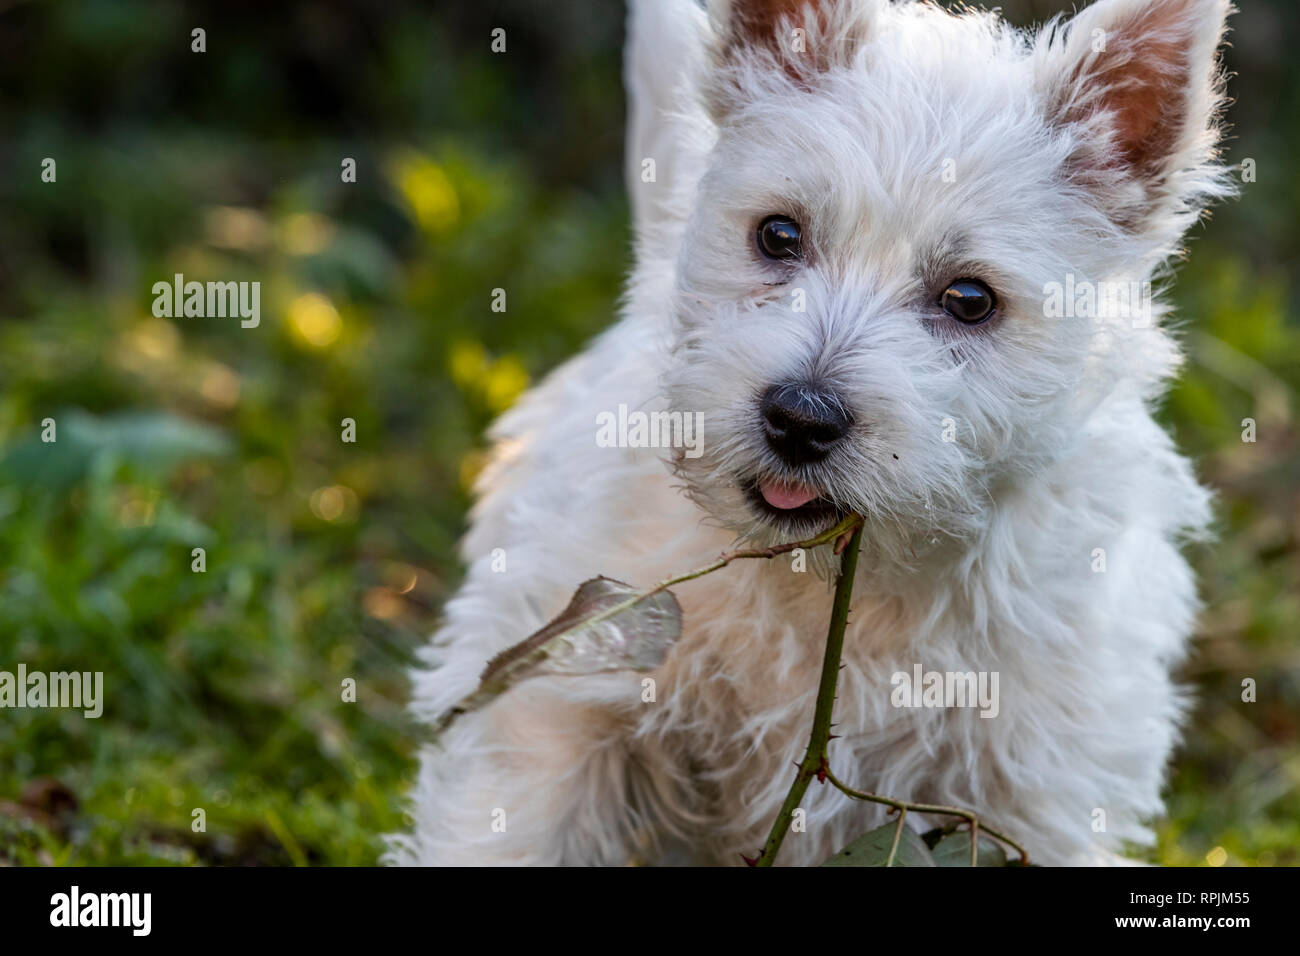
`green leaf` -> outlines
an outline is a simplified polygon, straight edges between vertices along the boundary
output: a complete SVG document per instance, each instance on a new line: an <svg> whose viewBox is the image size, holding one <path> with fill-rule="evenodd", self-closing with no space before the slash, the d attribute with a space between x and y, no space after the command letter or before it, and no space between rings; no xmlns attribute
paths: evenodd
<svg viewBox="0 0 1300 956"><path fill-rule="evenodd" d="M228 450L228 442L218 430L205 424L193 422L165 413L127 413L98 417L73 409L58 413L55 417L56 441L45 443L36 435L13 446L0 461L0 470L18 485L62 488L81 480L99 463L108 459L129 464L142 471L165 474L182 461L198 457L221 455Z"/></svg>
<svg viewBox="0 0 1300 956"><path fill-rule="evenodd" d="M954 832L943 837L933 849L933 858L938 866L970 867L971 845L969 832ZM1006 853L998 842L981 834L978 843L978 867L1005 867L1007 863Z"/></svg>
<svg viewBox="0 0 1300 956"><path fill-rule="evenodd" d="M887 863L898 826L896 821L865 833L822 864L822 866L865 867L883 867ZM915 831L904 825L891 866L920 867L933 867L937 865L929 850L922 839Z"/></svg>

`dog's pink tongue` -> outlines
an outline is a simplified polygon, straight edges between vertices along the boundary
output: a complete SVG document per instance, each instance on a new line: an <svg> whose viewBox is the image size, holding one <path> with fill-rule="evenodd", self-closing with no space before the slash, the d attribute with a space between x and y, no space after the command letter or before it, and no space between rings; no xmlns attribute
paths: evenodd
<svg viewBox="0 0 1300 956"><path fill-rule="evenodd" d="M760 492L768 504L779 509L788 510L800 507L817 497L819 493L816 488L796 482L783 482L768 479L763 481L760 485Z"/></svg>

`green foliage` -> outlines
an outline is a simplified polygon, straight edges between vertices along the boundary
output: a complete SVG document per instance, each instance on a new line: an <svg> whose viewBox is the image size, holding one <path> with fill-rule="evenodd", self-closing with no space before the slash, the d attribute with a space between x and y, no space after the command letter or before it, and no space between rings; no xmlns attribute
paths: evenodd
<svg viewBox="0 0 1300 956"><path fill-rule="evenodd" d="M955 832L940 836L934 843L927 842L934 860L938 866L970 867L971 849L970 833ZM978 867L1002 867L1008 865L1008 856L1002 845L991 839L981 835L978 840Z"/></svg>
<svg viewBox="0 0 1300 956"><path fill-rule="evenodd" d="M615 174L594 190L550 154L477 141L514 89L470 88L489 71L417 8L395 5L374 23L387 100L347 86L296 91L312 102L268 104L288 90L273 76L252 95L237 95L247 71L307 57L338 64L288 25L308 16L345 48L360 40L317 5L284 6L277 20L234 32L214 18L205 61L189 60L187 29L139 31L148 14L119 15L116 4L87 3L7 11L7 30L30 38L30 72L3 65L9 171L0 188L0 639L0 669L103 671L105 712L97 721L68 710L6 710L0 724L0 859L62 863L375 863L381 834L402 827L401 803L420 731L405 717L406 672L460 573L454 553L486 425L528 384L610 321L626 262L625 210ZM154 318L152 284L180 272L190 280L260 280L262 320L255 330L230 319ZM371 111L376 127L359 145L321 115ZM200 112L158 110L136 82L144 76L160 96L187 96ZM78 809L45 807L42 784L54 779ZM41 157L58 158L57 184L39 182ZM340 182L341 157L358 159L357 183ZM69 106L75 102L108 120L97 130ZM491 289L507 289L507 311L491 311ZM42 419L56 420L57 442L40 441ZM356 443L341 441L343 418L356 420ZM154 10L174 26L191 22L168 7ZM194 547L206 549L206 571L191 571ZM205 809L206 833L191 830L193 809ZM356 680L356 703L343 701L343 679ZM444 110L412 125L409 111ZM535 117L521 132L550 135ZM299 128L267 135L280 118ZM599 94L617 107L617 88Z"/></svg>
<svg viewBox="0 0 1300 956"><path fill-rule="evenodd" d="M863 834L822 864L823 867L875 867L879 866L920 867L933 867L937 865L926 844L916 832L907 826L903 826L900 833L898 824L890 823Z"/></svg>

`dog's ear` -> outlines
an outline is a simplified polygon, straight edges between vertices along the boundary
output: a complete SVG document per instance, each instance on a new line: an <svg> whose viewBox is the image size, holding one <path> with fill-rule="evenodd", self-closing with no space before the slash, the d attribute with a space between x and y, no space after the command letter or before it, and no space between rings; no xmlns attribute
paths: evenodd
<svg viewBox="0 0 1300 956"><path fill-rule="evenodd" d="M1159 213L1187 211L1198 202L1229 191L1215 162L1224 79L1216 56L1231 8L1230 0L1099 0L1063 27L1045 33L1038 48L1038 82L1051 124L1076 127L1080 143L1068 165L1072 180L1097 190L1119 223L1135 228Z"/></svg>
<svg viewBox="0 0 1300 956"><path fill-rule="evenodd" d="M775 83L794 83L811 89L819 75L838 63L847 63L868 34L875 11L885 0L706 0L713 34L713 77L705 92L708 108L719 121L743 98Z"/></svg>
<svg viewBox="0 0 1300 956"><path fill-rule="evenodd" d="M720 52L727 53L740 48L758 46L770 48L779 53L787 54L800 51L791 50L793 38L787 33L804 25L811 15L818 15L820 8L830 5L827 0L729 0L708 0L708 10L719 40Z"/></svg>

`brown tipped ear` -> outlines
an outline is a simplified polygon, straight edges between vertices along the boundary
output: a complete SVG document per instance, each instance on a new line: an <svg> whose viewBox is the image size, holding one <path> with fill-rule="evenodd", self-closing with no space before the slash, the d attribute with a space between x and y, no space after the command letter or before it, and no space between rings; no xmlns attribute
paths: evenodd
<svg viewBox="0 0 1300 956"><path fill-rule="evenodd" d="M1216 58L1231 8L1230 0L1099 0L1048 39L1040 63L1040 85L1045 87L1049 119L1057 125L1080 124L1084 145L1076 161L1084 175L1109 172L1126 173L1150 187L1159 187L1170 175L1211 162L1218 137L1217 117L1222 104L1222 75Z"/></svg>
<svg viewBox="0 0 1300 956"><path fill-rule="evenodd" d="M782 20L798 25L804 21L806 12L815 11L820 4L814 0L710 0L709 8L724 48L765 46L780 51L784 48L787 53L789 44L781 41L791 39L781 35Z"/></svg>
<svg viewBox="0 0 1300 956"><path fill-rule="evenodd" d="M726 113L741 95L745 80L760 82L778 75L807 88L815 83L816 76L839 62L847 62L866 35L868 24L882 0L708 0L708 10L714 36L714 61L718 75L709 102L717 118Z"/></svg>

